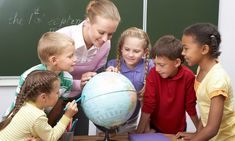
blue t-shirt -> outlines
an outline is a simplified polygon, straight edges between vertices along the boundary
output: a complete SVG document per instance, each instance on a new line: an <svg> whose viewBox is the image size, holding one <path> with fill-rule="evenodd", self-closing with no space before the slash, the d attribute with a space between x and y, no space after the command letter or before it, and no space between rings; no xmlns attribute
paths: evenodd
<svg viewBox="0 0 235 141"><path fill-rule="evenodd" d="M144 59L141 60L134 69L129 69L126 65L123 59L119 60L121 61L121 71L120 73L127 77L132 83L134 86L137 92L138 92L142 89L144 85L145 71L144 63ZM116 59L113 59L109 61L108 60L107 67L111 66L116 67ZM149 59L148 71L149 73L149 71L153 66L154 68L154 63L152 59Z"/></svg>
<svg viewBox="0 0 235 141"><path fill-rule="evenodd" d="M143 58L140 62L139 60L139 62L134 69L129 69L126 65L123 59L120 60L121 66L121 71L120 73L127 77L132 83L134 86L138 94L139 94L138 92L142 89L144 85L145 73L145 63ZM127 121L132 121L130 120L135 119L137 120L138 115L141 105L140 106L140 102L138 99L136 108L131 118ZM116 59L113 59L109 61L108 60L107 67L111 66L116 67ZM149 59L148 67L148 71L149 73L150 69L154 67L155 66L153 60L151 59Z"/></svg>

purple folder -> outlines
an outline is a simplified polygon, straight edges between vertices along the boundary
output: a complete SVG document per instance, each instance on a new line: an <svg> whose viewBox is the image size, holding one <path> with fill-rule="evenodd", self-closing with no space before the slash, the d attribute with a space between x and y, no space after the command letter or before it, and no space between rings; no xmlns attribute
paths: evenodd
<svg viewBox="0 0 235 141"><path fill-rule="evenodd" d="M147 133L143 134L129 134L128 137L129 135L129 140L132 141L170 141L170 139L169 139L161 133Z"/></svg>

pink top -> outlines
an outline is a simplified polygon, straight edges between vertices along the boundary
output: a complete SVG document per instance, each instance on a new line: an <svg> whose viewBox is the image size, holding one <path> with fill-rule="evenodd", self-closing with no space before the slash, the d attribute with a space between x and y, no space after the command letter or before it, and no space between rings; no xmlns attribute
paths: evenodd
<svg viewBox="0 0 235 141"><path fill-rule="evenodd" d="M100 48L93 46L91 48L87 49L84 39L82 29L84 22L84 21L78 25L74 25L65 27L58 30L57 32L64 33L72 38L75 42L76 54L77 58L77 62L73 72L71 72L72 75L74 80L73 85L73 90L71 95L74 96L75 96L81 93L80 82L81 77L83 73L89 72L93 72L104 66L106 64L111 45L111 44L110 40L106 41Z"/></svg>

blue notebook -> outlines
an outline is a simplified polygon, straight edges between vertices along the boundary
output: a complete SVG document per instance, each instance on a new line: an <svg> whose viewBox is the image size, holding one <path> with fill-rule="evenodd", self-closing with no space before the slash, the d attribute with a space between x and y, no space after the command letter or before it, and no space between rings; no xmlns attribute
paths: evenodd
<svg viewBox="0 0 235 141"><path fill-rule="evenodd" d="M170 139L169 139L161 133L147 133L143 134L129 134L128 136L130 141L170 141Z"/></svg>

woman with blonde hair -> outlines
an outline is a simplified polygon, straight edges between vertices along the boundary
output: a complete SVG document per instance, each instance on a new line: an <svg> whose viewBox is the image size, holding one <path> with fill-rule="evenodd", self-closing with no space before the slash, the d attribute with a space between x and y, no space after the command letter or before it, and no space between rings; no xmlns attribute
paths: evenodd
<svg viewBox="0 0 235 141"><path fill-rule="evenodd" d="M74 68L74 72L71 72L75 82L76 82L74 86L77 91L74 91L70 94L74 97L71 98L76 98L80 96L82 89L89 79L95 75L96 75L97 70L101 70L106 64L109 53L111 46L111 39L113 34L116 30L119 23L121 19L117 8L111 0L91 0L88 4L86 8L86 16L84 21L77 25L68 26L58 30L57 32L65 33L69 36L74 39L75 43L77 62ZM82 127L87 126L87 131L88 129L88 120L85 122L78 122L81 124L87 124ZM83 114L83 119L87 118ZM80 112L78 116L82 116Z"/></svg>

